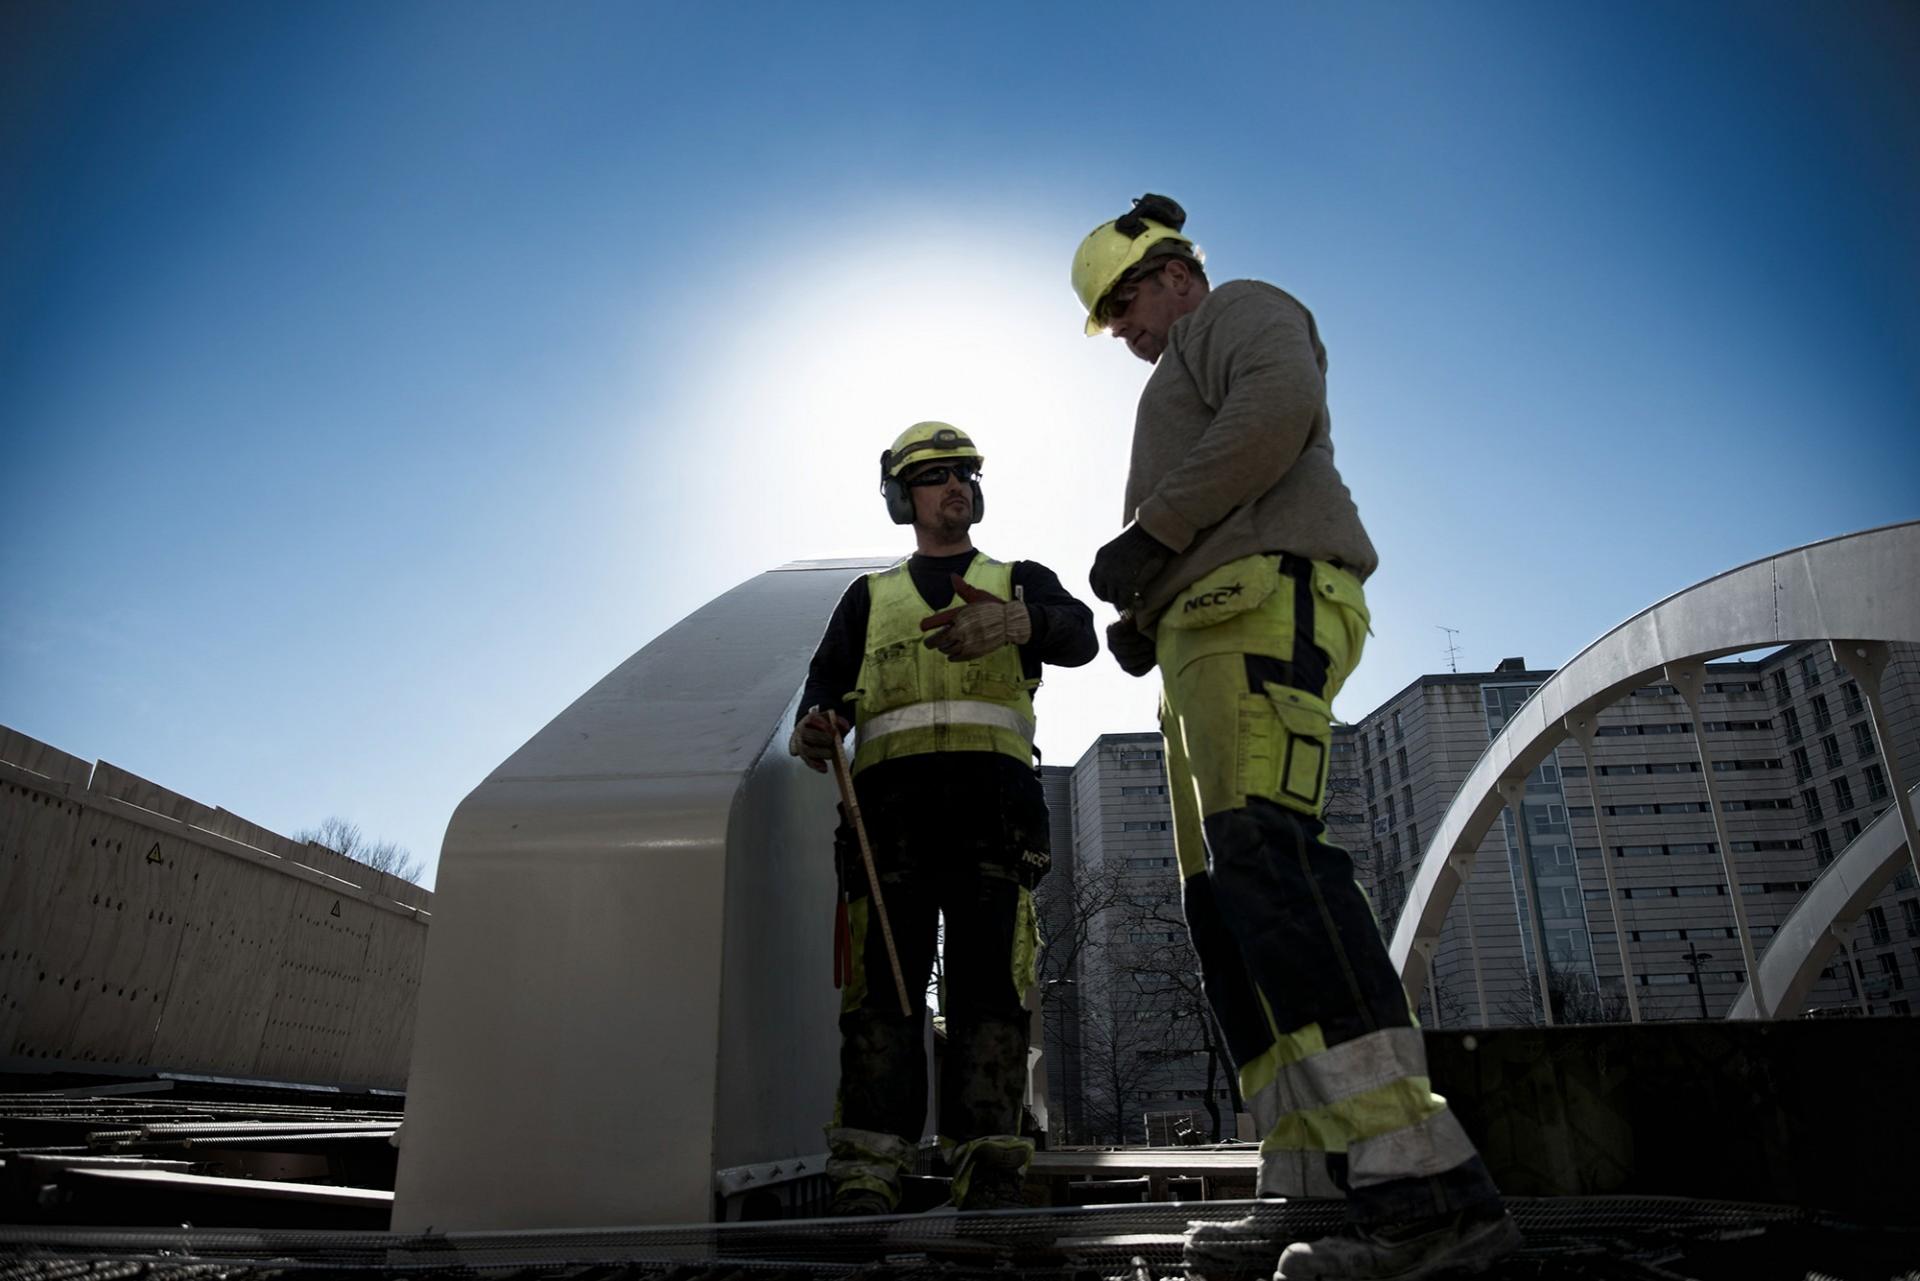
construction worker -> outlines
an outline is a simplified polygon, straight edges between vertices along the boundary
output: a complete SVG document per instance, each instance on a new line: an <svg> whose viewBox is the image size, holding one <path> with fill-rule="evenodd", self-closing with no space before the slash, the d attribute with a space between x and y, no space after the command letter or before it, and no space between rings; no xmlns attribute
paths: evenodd
<svg viewBox="0 0 1920 1281"><path fill-rule="evenodd" d="M946 1044L938 1116L939 1146L952 1175L952 1201L964 1210L1019 1206L1034 1142L1020 1134L1029 1052L1028 994L1034 983L1037 937L1032 888L1050 865L1048 815L1033 759L1033 697L1044 665L1083 666L1099 652L1090 609L1067 592L1052 571L1033 561L999 562L975 551L970 530L983 516L982 455L966 433L944 422L909 426L881 457L881 489L892 520L913 527L917 552L891 568L854 580L839 602L812 660L789 750L822 771L849 727L856 735L852 774L912 1009L903 1014L854 835L844 820L835 842L850 936L851 974L841 994L841 1086L828 1138L834 1214L885 1214L896 1208L926 1120L927 1066L924 1045L925 995L942 913Z"/></svg>
<svg viewBox="0 0 1920 1281"><path fill-rule="evenodd" d="M1241 279L1212 288L1177 203L1150 194L1085 237L1073 257L1072 278L1090 336L1106 330L1154 367L1137 405L1122 532L1098 551L1090 577L1094 593L1123 612L1107 630L1110 652L1132 676L1161 669L1161 712L1184 908L1206 989L1262 1141L1257 1190L1260 1197L1345 1196L1349 1225L1338 1237L1291 1245L1276 1239L1273 1215L1189 1228L1188 1270L1202 1277L1272 1271L1275 1279L1413 1277L1482 1264L1513 1248L1518 1237L1482 1160L1428 1080L1421 1036L1347 853L1327 841L1322 812L1330 751L1330 703L1359 660L1370 626L1362 585L1378 558L1333 460L1321 338L1307 308L1271 284Z"/></svg>

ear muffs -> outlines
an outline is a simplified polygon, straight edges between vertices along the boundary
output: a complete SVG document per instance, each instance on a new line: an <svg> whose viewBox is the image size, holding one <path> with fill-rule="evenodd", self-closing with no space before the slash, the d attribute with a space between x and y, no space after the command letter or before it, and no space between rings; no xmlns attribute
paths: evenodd
<svg viewBox="0 0 1920 1281"><path fill-rule="evenodd" d="M892 452L888 450L882 452L880 459L881 481L880 488L889 518L897 525L911 525L914 517L914 507L912 498L907 486L899 479L889 474Z"/></svg>

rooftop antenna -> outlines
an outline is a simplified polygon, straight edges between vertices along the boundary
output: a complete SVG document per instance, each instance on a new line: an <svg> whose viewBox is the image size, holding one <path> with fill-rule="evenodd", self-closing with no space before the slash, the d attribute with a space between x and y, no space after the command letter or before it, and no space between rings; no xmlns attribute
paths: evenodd
<svg viewBox="0 0 1920 1281"><path fill-rule="evenodd" d="M1447 635L1447 642L1445 648L1449 664L1449 671L1458 674L1458 658L1460 650L1454 639L1459 633L1459 629L1448 627L1441 625L1435 625Z"/></svg>

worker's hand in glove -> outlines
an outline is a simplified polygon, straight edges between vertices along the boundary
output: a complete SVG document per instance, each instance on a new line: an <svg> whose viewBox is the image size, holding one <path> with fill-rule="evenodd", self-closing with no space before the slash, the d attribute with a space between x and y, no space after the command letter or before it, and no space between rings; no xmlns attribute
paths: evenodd
<svg viewBox="0 0 1920 1281"><path fill-rule="evenodd" d="M841 741L852 726L836 713L824 712L814 706L794 727L788 745L790 754L799 757L808 768L820 773L828 772L828 764L841 749Z"/></svg>
<svg viewBox="0 0 1920 1281"><path fill-rule="evenodd" d="M1096 597L1124 609L1129 608L1173 558L1173 552L1136 523L1130 525L1117 537L1100 548L1096 555L1089 577L1091 588Z"/></svg>
<svg viewBox="0 0 1920 1281"><path fill-rule="evenodd" d="M927 647L940 650L952 661L966 661L984 656L1008 643L1021 644L1031 639L1033 621L1023 601L1008 601L968 583L958 574L950 575L956 596L967 603L931 614L920 622L921 629L931 633L924 642Z"/></svg>
<svg viewBox="0 0 1920 1281"><path fill-rule="evenodd" d="M1108 648L1123 671L1132 676L1139 677L1149 674L1156 666L1156 641L1137 629L1132 616L1126 615L1109 625L1106 632Z"/></svg>

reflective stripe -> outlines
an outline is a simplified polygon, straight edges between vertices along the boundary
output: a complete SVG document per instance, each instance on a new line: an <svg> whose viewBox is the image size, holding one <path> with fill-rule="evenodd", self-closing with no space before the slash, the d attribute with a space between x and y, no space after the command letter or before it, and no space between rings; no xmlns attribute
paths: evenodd
<svg viewBox="0 0 1920 1281"><path fill-rule="evenodd" d="M1017 734L1030 745L1034 731L1034 723L1012 707L978 700L940 700L912 704L860 720L856 726L856 748L892 733L950 725L969 725L1003 729Z"/></svg>
<svg viewBox="0 0 1920 1281"><path fill-rule="evenodd" d="M1271 1135L1283 1116L1322 1108L1407 1078L1425 1077L1424 1043L1419 1029L1410 1027L1383 1029L1325 1049L1279 1068L1270 1082L1247 1096L1247 1107L1263 1140Z"/></svg>
<svg viewBox="0 0 1920 1281"><path fill-rule="evenodd" d="M1451 1110L1441 1110L1418 1124L1353 1143L1348 1152L1348 1180L1355 1189L1402 1179L1439 1175L1463 1164L1477 1154Z"/></svg>

